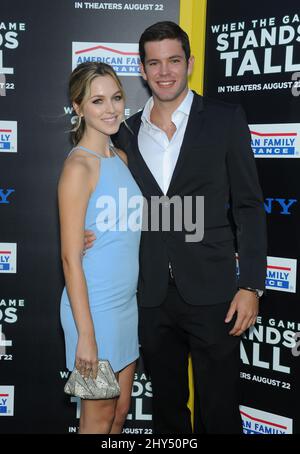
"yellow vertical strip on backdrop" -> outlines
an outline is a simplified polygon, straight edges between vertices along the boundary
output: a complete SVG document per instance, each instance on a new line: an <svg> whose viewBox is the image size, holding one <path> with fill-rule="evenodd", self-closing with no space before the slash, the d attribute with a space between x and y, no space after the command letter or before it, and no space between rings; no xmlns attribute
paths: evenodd
<svg viewBox="0 0 300 454"><path fill-rule="evenodd" d="M206 18L207 0L180 0L180 15L179 24L186 32L190 38L191 48L191 52L195 59L195 64L194 69L189 81L189 87L203 95L204 77L205 43L206 27ZM194 398L194 392L192 368L192 363L190 359L189 364L189 373L190 395L188 405L191 411L192 417L192 424L194 421L194 416L193 418L194 408L193 402Z"/></svg>
<svg viewBox="0 0 300 454"><path fill-rule="evenodd" d="M189 84L191 89L193 89L203 95L204 73L205 43L206 25L206 18L207 0L180 0L180 14L179 25L186 31L189 36L191 45L191 52L195 57L195 64L193 73L190 78Z"/></svg>

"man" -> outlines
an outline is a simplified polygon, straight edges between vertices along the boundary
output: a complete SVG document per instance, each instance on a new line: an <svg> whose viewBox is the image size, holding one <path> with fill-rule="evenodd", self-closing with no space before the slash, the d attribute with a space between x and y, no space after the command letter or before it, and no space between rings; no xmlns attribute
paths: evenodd
<svg viewBox="0 0 300 454"><path fill-rule="evenodd" d="M195 410L194 433L242 433L242 427L239 409L239 347L241 334L255 322L258 311L258 299L264 288L266 261L265 217L261 191L258 181L246 120L240 107L222 102L206 99L188 89L188 77L192 71L194 60L191 56L188 36L176 23L161 22L148 27L140 38L141 73L153 94L142 111L132 116L120 130L114 142L127 153L129 167L148 202L150 216L152 197L180 197L184 206L186 197L204 197L204 236L202 241L186 241L186 228L179 231L172 225L170 231L143 231L140 252L140 273L138 289L139 313L139 332L143 358L151 377L153 389L153 421L155 433L192 433L190 413L187 407L189 394L188 373L188 354L192 357L195 393ZM239 258L239 277L236 276L235 239ZM192 216L198 216L194 206Z"/></svg>

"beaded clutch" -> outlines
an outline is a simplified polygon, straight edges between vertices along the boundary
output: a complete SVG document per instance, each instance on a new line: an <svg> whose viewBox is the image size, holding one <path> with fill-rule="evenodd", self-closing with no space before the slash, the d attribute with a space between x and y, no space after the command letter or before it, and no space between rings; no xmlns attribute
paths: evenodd
<svg viewBox="0 0 300 454"><path fill-rule="evenodd" d="M109 399L117 397L120 395L120 388L117 380L108 360L99 360L98 365L98 371L96 379L92 378L93 377L84 378L75 367L65 385L64 390L65 393L85 399Z"/></svg>

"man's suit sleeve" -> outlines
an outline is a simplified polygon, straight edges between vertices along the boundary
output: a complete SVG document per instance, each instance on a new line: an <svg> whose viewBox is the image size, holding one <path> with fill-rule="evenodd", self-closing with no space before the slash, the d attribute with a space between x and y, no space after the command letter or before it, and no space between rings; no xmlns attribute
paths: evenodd
<svg viewBox="0 0 300 454"><path fill-rule="evenodd" d="M254 155L251 146L251 138L244 112L240 106L234 108L230 138L230 145L227 157L227 165L230 187L232 211L237 230L237 237L240 274L238 284L241 287L249 287L263 290L265 288L267 244L266 235L266 219L262 193L258 179Z"/></svg>

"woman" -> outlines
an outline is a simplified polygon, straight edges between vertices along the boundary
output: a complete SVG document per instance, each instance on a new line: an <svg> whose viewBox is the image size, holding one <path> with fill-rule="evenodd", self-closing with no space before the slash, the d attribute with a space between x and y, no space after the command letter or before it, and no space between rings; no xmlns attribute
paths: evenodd
<svg viewBox="0 0 300 454"><path fill-rule="evenodd" d="M110 136L118 131L124 115L124 92L118 77L110 66L103 63L86 62L80 65L72 72L69 85L71 102L77 114L77 123L73 131L74 146L65 162L58 189L61 235L61 253L66 284L61 301L61 320L65 335L67 367L70 371L76 366L84 377L96 376L98 359L108 359L119 381L121 392L119 399L97 400L82 400L79 433L121 433L130 405L132 385L138 353L136 292L138 273L138 253L140 237L140 228L124 229L124 221L131 211L119 200L120 188L130 198L142 195L128 169L125 153L111 146ZM83 255L85 229L93 230L96 237L95 245ZM108 210L109 203L115 205Z"/></svg>

